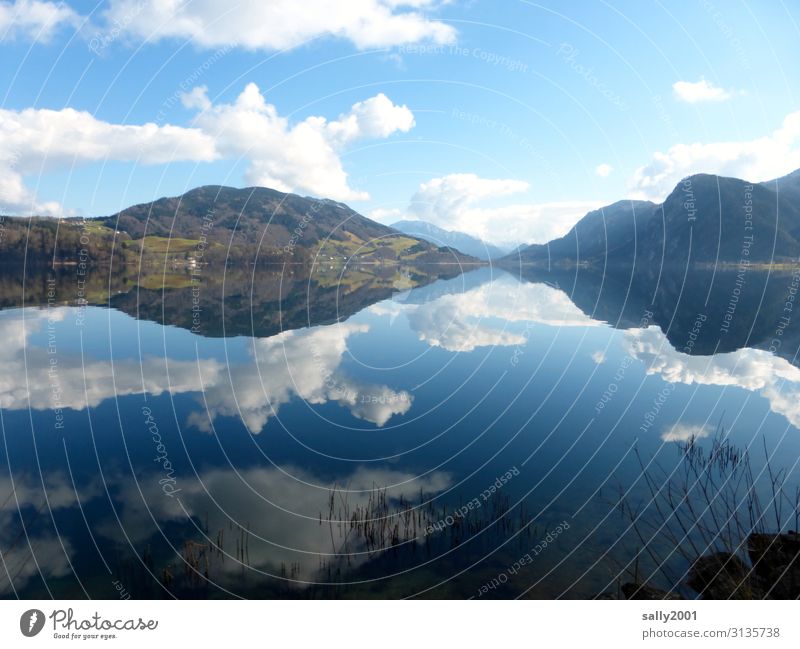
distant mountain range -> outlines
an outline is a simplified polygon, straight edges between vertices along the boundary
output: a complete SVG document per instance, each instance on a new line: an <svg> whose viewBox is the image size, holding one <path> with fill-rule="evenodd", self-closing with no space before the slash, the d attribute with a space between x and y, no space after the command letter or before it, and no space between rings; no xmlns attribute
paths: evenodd
<svg viewBox="0 0 800 649"><path fill-rule="evenodd" d="M222 186L203 186L176 197L167 197L130 207L112 216L91 219L9 218L4 221L4 236L0 243L0 260L14 264L26 257L30 262L54 263L77 263L82 256L91 264L117 263L216 262L239 264L263 262L322 263L329 265L357 262L372 263L398 262L418 264L435 263L455 264L474 263L478 261L447 246L433 244L423 238L405 234L364 217L344 204L330 200L305 197L260 187L240 189Z"/></svg>
<svg viewBox="0 0 800 649"><path fill-rule="evenodd" d="M583 266L599 269L623 268L635 272L648 272L669 266L734 267L742 262L759 264L795 262L800 256L800 170L764 184L705 174L692 175L682 180L662 204L631 200L621 201L588 213L565 235L546 244L521 247L510 253L464 233L448 231L423 221L399 221L391 227L372 221L342 203L284 193L261 187L239 189L221 186L203 186L181 195L136 205L108 217L90 219L4 218L0 247L0 263L76 264L104 265L200 263L252 264L262 262L321 263L332 266L348 263L475 264L482 260L493 260L508 268L517 265L551 268Z"/></svg>
<svg viewBox="0 0 800 649"><path fill-rule="evenodd" d="M533 245L506 257L503 262L510 265L520 263L548 267L586 265L598 268L616 267L648 269L688 263L706 265L737 265L743 260L754 263L787 262L800 258L800 170L781 178L763 183L750 183L744 180L699 173L683 179L662 204L631 200L621 201L588 213L564 236L543 245Z"/></svg>
<svg viewBox="0 0 800 649"><path fill-rule="evenodd" d="M480 239L462 232L446 230L428 222L419 220L402 220L392 224L391 227L410 235L421 238L440 246L446 246L454 248L465 254L484 260L491 260L498 259L506 255L509 251L485 242Z"/></svg>
<svg viewBox="0 0 800 649"><path fill-rule="evenodd" d="M203 186L173 198L163 198L153 202L131 207L104 220L105 226L126 232L138 240L144 236L175 237L197 240L204 235L211 241L231 249L230 256L237 258L244 252L249 259L262 252L269 258L279 257L288 261L305 261L309 259L323 263L348 260L373 261L457 262L458 253L441 244L433 245L420 237L402 235L396 230L367 218L341 202L299 196L261 187L239 189L222 186Z"/></svg>

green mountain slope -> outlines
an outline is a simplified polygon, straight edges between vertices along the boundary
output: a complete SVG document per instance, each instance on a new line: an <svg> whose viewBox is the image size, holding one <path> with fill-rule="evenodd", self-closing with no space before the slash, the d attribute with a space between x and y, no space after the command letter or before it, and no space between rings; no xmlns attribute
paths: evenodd
<svg viewBox="0 0 800 649"><path fill-rule="evenodd" d="M469 264L477 261L448 247L440 247L416 237L404 234L362 216L344 204L329 200L304 197L259 187L242 189L219 186L203 186L176 197L168 197L130 207L113 216L84 220L80 219L6 218L0 250L4 262L17 263L27 258L29 263L75 263L85 258L91 266L109 263L113 254L118 264L171 265L209 263L250 264L263 262L320 263L332 266L348 263L414 263Z"/></svg>

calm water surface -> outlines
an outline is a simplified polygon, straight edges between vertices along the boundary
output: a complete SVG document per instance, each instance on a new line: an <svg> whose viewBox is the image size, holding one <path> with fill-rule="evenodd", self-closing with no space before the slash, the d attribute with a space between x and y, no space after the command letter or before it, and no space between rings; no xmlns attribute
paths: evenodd
<svg viewBox="0 0 800 649"><path fill-rule="evenodd" d="M706 451L720 435L737 448L751 450L754 473L761 474L765 455L793 481L800 456L800 380L792 322L780 327L792 278L763 279L730 310L731 279L691 277L662 278L660 286L556 273L522 279L496 268L482 268L452 278L427 279L399 274L372 283L355 271L315 280L284 272L259 279L238 296L217 285L202 286L202 297L185 287L166 291L118 286L106 306L71 306L61 293L48 303L46 278L31 283L34 296L20 303L8 298L0 315L0 550L0 594L6 597L214 597L593 597L616 590L634 569L660 586L680 588L686 557L656 535L649 537L658 552L643 554L641 531L619 504L621 498L656 523L659 513L648 507L647 476L681 474L682 444L691 438Z"/></svg>

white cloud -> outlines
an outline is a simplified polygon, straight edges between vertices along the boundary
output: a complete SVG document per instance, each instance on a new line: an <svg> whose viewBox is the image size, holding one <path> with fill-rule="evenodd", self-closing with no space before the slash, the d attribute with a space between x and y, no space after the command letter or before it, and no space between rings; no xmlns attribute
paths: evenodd
<svg viewBox="0 0 800 649"><path fill-rule="evenodd" d="M30 214L41 215L61 215L64 210L58 202L50 201L40 202L36 197L34 193L25 186L21 175L0 164L0 213L6 213L18 215L26 215Z"/></svg>
<svg viewBox="0 0 800 649"><path fill-rule="evenodd" d="M19 111L0 109L0 149L3 153L16 152L15 167L23 173L46 171L76 162L98 161L109 159L140 162L146 164L162 164L181 159L210 160L214 158L214 142L209 136L196 129L167 125L161 126L151 123L140 125L114 124L99 120L87 112L67 108L60 110L36 109L29 108Z"/></svg>
<svg viewBox="0 0 800 649"><path fill-rule="evenodd" d="M408 314L409 326L418 333L420 339L433 347L440 347L452 352L470 352L481 347L504 347L526 344L525 336L519 333L507 330L497 325L486 324L480 321L481 316L488 317L485 313L476 317L467 309L460 309L465 306L462 297L474 297L467 294L446 296L434 302L409 310Z"/></svg>
<svg viewBox="0 0 800 649"><path fill-rule="evenodd" d="M606 361L606 357L605 352L601 350L598 350L591 353L591 358L594 363L599 365Z"/></svg>
<svg viewBox="0 0 800 649"><path fill-rule="evenodd" d="M26 511L48 511L61 513L91 500L101 495L100 482L96 481L81 486L79 496L69 475L62 472L16 472L12 480L8 474L0 474L0 494L13 495L13 499L4 507L0 509L0 545L3 549L2 560L0 564L0 595L7 595L25 587L29 579L40 574L46 577L60 577L70 574L69 559L72 555L75 547L66 536L53 534L48 526L43 530L38 526L27 528L25 542L20 542L20 514Z"/></svg>
<svg viewBox="0 0 800 649"><path fill-rule="evenodd" d="M295 47L315 38L329 36L349 40L359 49L387 47L423 41L450 43L455 39L455 30L450 26L426 16L425 11L441 4L433 0L305 0L301 3L294 0L240 0L233 5L206 0L179 2L172 0L113 0L105 18L110 25L115 21L123 25L128 34L151 41L169 38L188 40L200 47L209 48L232 45L251 50L278 50Z"/></svg>
<svg viewBox="0 0 800 649"><path fill-rule="evenodd" d="M412 405L413 396L405 391L395 391L387 386L362 383L339 370L350 337L368 331L367 325L343 323L335 325L283 332L269 338L258 340L253 343L254 362L241 364L231 368L231 381L216 381L213 376L202 378L205 389L203 400L208 409L207 415L199 413L189 422L203 430L211 430L211 422L222 416L240 416L251 433L258 434L282 406L297 397L311 404L335 402L349 410L353 416L382 428L393 415L406 413Z"/></svg>
<svg viewBox="0 0 800 649"><path fill-rule="evenodd" d="M180 93L181 104L186 108L192 110L204 111L209 109L212 105L210 100L208 97L208 87L204 85L202 86L197 86L187 92Z"/></svg>
<svg viewBox="0 0 800 649"><path fill-rule="evenodd" d="M38 109L29 108L19 111L0 109L0 209L18 213L58 214L61 210L57 203L40 203L23 182L23 176L44 173L77 165L105 160L136 161L143 164L161 164L179 160L211 161L216 157L214 143L210 137L197 129L150 123L139 125L114 124L97 119L89 113L68 108L60 110Z"/></svg>
<svg viewBox="0 0 800 649"><path fill-rule="evenodd" d="M449 230L465 232L488 242L503 246L512 246L522 243L543 243L564 234L587 212L598 207L599 203L595 201L577 201L542 203L525 203L491 207L485 204L494 199L526 192L530 186L527 182L513 179L486 179L471 173L456 173L423 182L411 200L408 210L411 218L424 220ZM385 216L383 212L376 216Z"/></svg>
<svg viewBox="0 0 800 649"><path fill-rule="evenodd" d="M397 208L377 208L369 212L369 218L384 224L390 224L396 222L405 218L406 214L404 210Z"/></svg>
<svg viewBox="0 0 800 649"><path fill-rule="evenodd" d="M354 104L350 111L331 121L319 116L312 116L292 126L287 118L279 115L275 106L267 102L256 85L250 82L233 103L212 105L203 89L196 89L184 96L184 104L202 109L193 124L214 141L220 157L250 159L250 165L246 173L246 180L249 184L266 186L289 192L306 192L338 200L358 200L368 198L367 193L350 188L339 154L342 147L359 139L370 138L384 138L396 132L408 132L414 125L413 113L404 105L399 107L382 94Z"/></svg>
<svg viewBox="0 0 800 649"><path fill-rule="evenodd" d="M201 472L197 478L181 476L179 498L165 498L155 476L147 474L135 485L128 476L110 477L117 499L124 536L115 516L95 526L102 535L125 542L127 538L141 544L158 531L151 517L162 527L169 522L188 523L187 516L206 522L212 534L221 529L228 530L231 520L247 526L251 533L248 548L248 567L279 574L282 564L295 566L295 580L318 581L326 569L321 565L320 554L335 563L337 553L347 554L347 564L352 569L381 554L367 552L362 537L351 534L341 538L334 522L334 541L328 524L320 525L319 518L327 516L331 491L335 490L348 504L351 509L368 507L376 489L384 490L391 509L402 499L407 502L419 499L420 491L432 496L452 487L453 480L449 472L435 471L422 475L385 468L360 466L349 472L323 478L304 468L284 464L279 467L211 468ZM212 579L236 590L241 584L242 565L231 556L232 560L212 563ZM235 546L230 542L225 549L232 555Z"/></svg>
<svg viewBox="0 0 800 649"><path fill-rule="evenodd" d="M545 284L521 283L509 275L504 274L467 291L443 295L431 301L420 304L387 301L369 307L372 313L394 317L401 313L405 313L410 328L416 332L419 339L434 347L439 347L452 352L469 352L481 347L525 345L527 337L508 325L512 323L532 323L557 327L580 327L601 326L599 322L592 320L576 307L564 292Z"/></svg>
<svg viewBox="0 0 800 649"><path fill-rule="evenodd" d="M677 423L661 433L661 439L665 442L687 442L691 440L703 439L709 437L713 431L712 427L707 424L697 425Z"/></svg>
<svg viewBox="0 0 800 649"><path fill-rule="evenodd" d="M74 547L69 540L48 531L39 534L30 532L24 544L19 542L19 526L16 520L3 521L1 517L0 522L7 533L0 535L0 540L5 548L17 544L13 551L7 551L3 557L5 566L13 565L16 571L5 569L0 577L0 596L19 595L13 591L24 588L30 579L44 576L54 579L72 574L68 557L74 554Z"/></svg>
<svg viewBox="0 0 800 649"><path fill-rule="evenodd" d="M602 163L596 167L595 170L596 175L602 178L606 178L611 174L613 170L612 166L606 163Z"/></svg>
<svg viewBox="0 0 800 649"><path fill-rule="evenodd" d="M401 106L394 105L387 96L381 93L371 98L353 105L351 111L337 120L325 124L326 133L331 141L340 144L346 144L352 141L363 138L386 138L396 132L407 132L415 125L413 113L405 105Z"/></svg>
<svg viewBox="0 0 800 649"><path fill-rule="evenodd" d="M636 170L631 183L632 197L659 201L663 200L682 178L695 173L708 173L741 178L756 182L760 182L780 177L800 167L800 111L787 115L781 127L769 135L752 140L685 144L676 144L664 152L656 152L649 163Z"/></svg>
<svg viewBox="0 0 800 649"><path fill-rule="evenodd" d="M673 90L677 99L689 103L723 101L728 99L732 96L730 92L709 82L702 78L701 80L696 82L678 81L673 84Z"/></svg>
<svg viewBox="0 0 800 649"><path fill-rule="evenodd" d="M78 22L78 16L69 6L62 2L51 2L39 0L16 0L12 2L0 2L0 41L9 40L19 37L41 41L48 41L59 28L66 26L76 26Z"/></svg>
<svg viewBox="0 0 800 649"><path fill-rule="evenodd" d="M514 204L494 209L488 208L475 210L467 215L476 222L483 223L486 240L497 244L545 243L564 235L587 213L600 207L603 203L599 201L562 201L558 202L519 204Z"/></svg>
<svg viewBox="0 0 800 649"><path fill-rule="evenodd" d="M150 123L139 125L115 124L99 120L87 112L67 108L62 110L26 109L19 111L0 109L0 211L24 214L58 214L62 211L57 203L40 203L24 183L23 177L104 160L129 161L144 164L163 164L183 160L206 162L221 158L250 160L245 179L249 184L266 186L285 191L299 191L339 200L365 199L367 194L350 188L340 157L341 148L359 139L387 137L396 132L406 132L414 126L414 115L405 105L397 106L382 93L357 103L346 113L331 121L319 116L312 116L294 125L266 101L255 84L249 84L233 103L212 105L204 87L196 88L182 96L184 105L199 112L191 128Z"/></svg>
<svg viewBox="0 0 800 649"><path fill-rule="evenodd" d="M418 213L435 217L446 218L450 215L459 213L466 207L481 200L520 193L529 190L529 184L524 181L509 179L486 179L470 173L454 173L422 183L411 201L413 210Z"/></svg>
<svg viewBox="0 0 800 649"><path fill-rule="evenodd" d="M342 324L285 332L272 337L253 341L253 361L225 365L213 359L184 361L146 356L140 360L96 360L60 347L57 372L53 375L46 346L37 339L48 319L57 322L68 315L71 322L72 310L64 308L25 315L9 314L0 320L0 338L4 343L0 350L0 408L46 410L56 407L77 410L94 407L111 398L145 393L150 395L204 393L202 401L209 411L194 414L188 423L209 431L212 423L219 416L239 417L253 434L259 433L270 418L295 397L312 404L337 403L357 418L381 427L393 416L407 412L414 401L410 393L360 381L339 369L350 336L367 331L366 325Z"/></svg>
<svg viewBox="0 0 800 649"><path fill-rule="evenodd" d="M362 538L355 534L332 542L330 525L320 525L319 518L327 515L332 490L343 497L351 508L367 508L377 489L383 493L392 512L402 502L419 502L420 492L431 498L452 487L454 478L444 470L422 474L371 465L348 468L346 472L322 476L294 465L204 469L197 475L178 475L177 498L165 497L157 470L137 467L136 475L105 466L102 488L98 479L74 487L70 476L61 472L19 473L12 481L0 473L0 494L14 494L11 505L0 510L0 543L7 572L0 562L0 595L10 595L40 573L45 579L70 575L70 564L83 541L73 536L72 526L61 526L57 537L48 525L45 530L29 528L25 542L20 542L21 531L18 510L34 512L48 507L63 517L79 517L78 494L81 506L106 498L106 490L114 494L116 514L92 523L96 535L128 544L142 545L154 535L161 539L162 528L171 523L197 532L190 519L207 524L213 538L219 530L229 529L231 520L249 528L248 568L279 574L282 564L295 566L295 579L313 581L325 578L320 554L335 562L331 554L347 555L347 563L352 569L382 554L367 552ZM242 565L234 557L235 542L223 535L222 545L232 560L211 562L212 580L234 590L241 585ZM423 539L425 525L418 527L418 542Z"/></svg>
<svg viewBox="0 0 800 649"><path fill-rule="evenodd" d="M751 392L757 392L769 402L772 411L782 415L794 426L800 428L800 370L787 360L760 349L744 348L737 351L710 356L693 356L675 350L658 327L652 326L645 329L633 329L625 332L625 347L628 354L644 363L647 375L660 375L663 380L672 383L695 384L738 387Z"/></svg>
<svg viewBox="0 0 800 649"><path fill-rule="evenodd" d="M48 410L57 407L79 410L97 406L110 397L146 393L156 396L168 391L174 394L198 391L202 388L197 369L202 368L203 376L213 376L216 382L225 375L224 365L213 360L195 361L168 361L162 358L145 357L139 362L127 360L110 361L94 359L59 349L57 372L51 374L51 359L45 346L36 345L34 334L41 331L49 318L54 323L64 319L66 314L74 315L70 309L58 309L23 315L11 314L0 320L0 339L5 342L0 351L0 407L11 410L20 409ZM28 378L20 383L20 377Z"/></svg>

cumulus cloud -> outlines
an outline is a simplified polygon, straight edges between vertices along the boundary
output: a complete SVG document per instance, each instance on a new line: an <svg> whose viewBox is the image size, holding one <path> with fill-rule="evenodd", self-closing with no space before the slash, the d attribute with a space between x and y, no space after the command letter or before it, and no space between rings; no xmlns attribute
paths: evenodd
<svg viewBox="0 0 800 649"><path fill-rule="evenodd" d="M88 112L71 109L54 110L29 108L20 111L0 109L0 208L9 212L22 213L57 214L61 211L56 203L40 203L23 182L24 176L68 168L77 165L106 160L134 161L144 164L161 164L179 160L210 161L216 158L214 140L198 129L148 123L141 125L112 124L96 118Z"/></svg>
<svg viewBox="0 0 800 649"><path fill-rule="evenodd" d="M114 124L97 119L87 112L67 108L62 110L26 109L19 111L0 109L0 211L23 214L60 214L59 204L39 202L23 181L24 177L93 162L109 160L136 162L142 164L166 164L177 161L207 162L222 158L250 160L245 179L249 184L269 186L284 191L299 191L339 200L364 199L367 195L350 187L340 156L342 148L360 139L387 137L396 132L406 132L414 126L414 115L405 105L396 105L382 93L360 102L333 121L320 116L311 116L296 124L279 115L277 108L267 102L255 84L249 84L233 103L212 105L205 87L196 88L181 97L185 106L199 112L189 128L151 123L140 125Z"/></svg>
<svg viewBox="0 0 800 649"><path fill-rule="evenodd" d="M395 391L387 386L370 384L354 379L339 369L350 337L368 331L367 325L348 323L283 332L275 336L254 342L254 363L239 365L231 368L231 381L216 382L204 380L205 392L203 400L207 407L207 413L194 415L191 423L202 430L210 430L214 419L223 416L240 416L250 431L255 434L260 432L281 406L298 397L311 404L335 402L348 409L354 417L370 422L379 427L385 425L392 416L405 413L411 408L413 397L406 391Z"/></svg>
<svg viewBox="0 0 800 649"><path fill-rule="evenodd" d="M0 165L0 213L8 213L18 215L61 215L65 211L57 201L41 201L37 199L35 193L25 186L22 176L6 166Z"/></svg>
<svg viewBox="0 0 800 649"><path fill-rule="evenodd" d="M94 407L111 398L145 393L150 395L204 393L199 402L206 404L207 412L192 415L188 423L209 431L212 423L219 416L239 417L253 434L258 434L282 406L297 397L315 405L334 402L349 410L353 416L381 427L393 416L407 412L414 401L410 393L354 379L339 368L350 336L367 331L365 326L346 323L287 332L253 342L254 354L253 362L232 363L227 366L214 359L187 361L148 357L139 360L97 360L60 348L56 372L51 371L51 358L45 345L37 344L36 333L43 331L46 322L60 320L69 308L17 316L10 314L0 320L0 339L5 343L0 349L0 408L46 410L57 408L77 410Z"/></svg>
<svg viewBox="0 0 800 649"><path fill-rule="evenodd" d="M598 350L591 353L591 358L594 363L599 365L606 361L606 357L605 352L601 350Z"/></svg>
<svg viewBox="0 0 800 649"><path fill-rule="evenodd" d="M60 110L38 109L29 108L21 111L0 109L0 148L6 156L9 152L15 152L16 168L23 173L31 173L41 170L46 171L76 162L96 161L110 159L137 161L147 164L162 164L178 159L211 160L214 156L214 142L208 135L197 129L150 123L139 125L114 124L99 120L87 112L68 108Z"/></svg>
<svg viewBox="0 0 800 649"><path fill-rule="evenodd" d="M256 85L251 82L233 103L212 106L204 89L196 89L184 97L184 104L201 109L193 124L213 140L220 156L228 158L244 157L251 161L245 177L249 184L267 186L283 191L303 191L338 200L356 200L368 198L367 193L350 188L339 154L343 147L359 139L387 137L396 132L408 132L414 125L414 116L407 106L397 106L382 93L355 104L348 112L331 121L319 116L312 116L296 124L279 115L275 106L268 103Z"/></svg>
<svg viewBox="0 0 800 649"><path fill-rule="evenodd" d="M142 479L137 486L128 480L110 478L113 484L118 484L120 518L128 539L141 543L157 532L151 517L155 517L162 530L167 523L189 523L187 516L208 525L209 530L228 529L231 520L247 526L251 533L248 544L250 567L278 575L282 564L296 566L296 579L315 580L324 568L320 566L320 554L348 553L350 568L355 567L370 559L356 534L332 544L330 527L319 523L320 512L327 513L330 490L334 489L345 498L352 509L366 506L374 489L385 489L388 502L418 500L421 491L432 496L452 486L450 473L435 471L421 477L401 470L361 467L322 480L307 469L289 465L278 467L256 467L233 470L229 468L214 468L202 472L198 479L180 478L181 491L178 498L165 498L156 479ZM222 571L213 578L235 588L241 584L241 564L233 560L215 563L214 569ZM125 541L115 518L96 526L104 536ZM232 543L227 549L232 553Z"/></svg>
<svg viewBox="0 0 800 649"><path fill-rule="evenodd" d="M412 210L419 214L434 218L445 218L449 215L458 214L465 208L481 200L520 193L528 190L529 186L528 182L511 179L486 179L471 173L454 173L422 183L411 201Z"/></svg>
<svg viewBox="0 0 800 649"><path fill-rule="evenodd" d="M377 208L369 211L369 217L372 219L382 223L389 224L396 222L405 218L406 214L404 210L397 208Z"/></svg>
<svg viewBox="0 0 800 649"><path fill-rule="evenodd" d="M539 203L517 203L499 206L489 205L497 199L526 192L529 188L528 182L514 179L493 179L483 178L471 173L454 173L421 183L405 211L392 208L381 208L372 212L371 217L388 223L404 217L427 221L445 229L464 232L496 245L512 247L521 243L543 243L564 234L587 212L600 206L597 201L578 201Z"/></svg>
<svg viewBox="0 0 800 649"><path fill-rule="evenodd" d="M150 41L169 39L188 40L199 47L210 48L233 45L250 50L280 50L295 47L316 38L328 36L348 40L360 49L387 47L423 41L452 43L456 32L452 27L440 21L430 19L426 14L441 3L435 0L309 0L298 2L294 0L240 0L233 6L209 0L195 0L191 2L176 2L172 0L113 0L105 16L109 24L123 24L128 35Z"/></svg>
<svg viewBox="0 0 800 649"><path fill-rule="evenodd" d="M455 301L453 296L447 296L425 308L413 309L408 315L410 327L418 333L419 338L431 346L440 347L452 352L470 352L480 347L524 345L526 340L522 334L505 330L501 327L484 324L470 316L468 312L451 311L448 304Z"/></svg>
<svg viewBox="0 0 800 649"><path fill-rule="evenodd" d="M74 553L74 547L68 539L50 532L38 533L30 533L24 543L18 543L19 527L10 520L3 523L3 530L9 531L0 535L0 540L5 548L16 542L14 549L4 554L3 561L0 565L0 595L7 596L24 587L33 578L44 575L50 578L65 577L71 573L69 559ZM0 517L1 521L7 517Z"/></svg>
<svg viewBox="0 0 800 649"><path fill-rule="evenodd" d="M49 41L57 30L66 26L78 26L78 16L69 6L62 2L52 2L41 0L15 0L12 2L0 1L0 41L21 38L42 41Z"/></svg>
<svg viewBox="0 0 800 649"><path fill-rule="evenodd" d="M713 431L712 427L707 424L689 424L677 423L661 433L661 439L665 442L687 442L691 440L695 440L709 437Z"/></svg>
<svg viewBox="0 0 800 649"><path fill-rule="evenodd" d="M106 497L106 487L114 496L117 515L92 524L96 535L124 543L143 544L154 535L160 535L170 523L197 532L190 520L203 521L213 535L219 529L228 529L232 520L250 529L248 566L278 575L282 564L297 566L296 578L310 580L320 576L320 554L348 553L350 566L358 565L370 559L357 537L332 545L329 526L319 524L320 512L328 512L328 498L332 489L344 495L351 507L366 507L375 489L384 490L389 503L419 499L420 491L431 497L453 486L452 476L442 470L420 475L401 470L372 466L359 466L331 477L321 478L307 469L289 465L277 467L207 468L197 476L178 476L180 486L175 498L166 498L159 482L161 474L138 471L136 476L107 467L102 486L98 479L78 486L81 506ZM0 472L0 494L15 493L15 507L0 509L0 542L4 550L0 571L0 594L6 595L24 587L39 571L45 578L67 576L79 542L72 538L72 529L61 528L57 537L49 524L45 530L27 529L28 542L19 542L21 530L16 504L22 510L40 510L48 506L55 512L78 507L78 497L68 474L44 471L41 476L14 475L14 483ZM221 571L213 577L233 588L241 584L242 565L234 560L214 563L213 569ZM225 549L233 555L233 541Z"/></svg>
<svg viewBox="0 0 800 649"><path fill-rule="evenodd" d="M596 167L595 170L596 175L602 178L606 178L611 174L613 170L612 166L606 163L602 163Z"/></svg>
<svg viewBox="0 0 800 649"><path fill-rule="evenodd" d="M534 323L554 327L597 326L601 323L592 320L577 308L564 292L545 284L521 283L510 276L505 274L468 291L443 295L423 304L403 303L388 301L369 307L374 314L394 317L404 312L413 331L427 344L453 352L469 352L481 347L494 346L513 346L526 344L526 336L508 327L509 323Z"/></svg>
<svg viewBox="0 0 800 649"><path fill-rule="evenodd" d="M800 111L787 115L781 126L771 134L753 140L682 144L673 145L665 152L656 152L650 162L636 170L631 181L632 197L658 201L662 201L683 177L697 173L708 173L741 178L756 182L761 182L782 176L800 167Z"/></svg>
<svg viewBox="0 0 800 649"><path fill-rule="evenodd" d="M768 401L773 412L783 415L793 426L800 427L800 370L787 360L764 350L745 348L733 352L708 356L692 356L675 350L658 327L651 326L645 329L633 329L625 332L625 347L628 354L644 363L647 375L660 375L663 380L672 383L695 384L738 387L745 390L758 393Z"/></svg>
<svg viewBox="0 0 800 649"><path fill-rule="evenodd" d="M695 82L679 81L674 83L672 87L676 98L687 103L712 102L724 101L732 97L730 92L704 79L699 81Z"/></svg>
<svg viewBox="0 0 800 649"><path fill-rule="evenodd" d="M0 338L5 342L0 351L0 407L8 409L21 409L48 410L56 407L78 410L97 406L109 398L146 392L155 396L168 392L176 394L201 390L198 367L202 368L205 376L212 376L218 382L224 374L224 365L214 360L192 361L168 361L163 358L144 358L141 363L129 360L118 360L112 365L111 361L97 360L64 350L60 351L55 371L51 371L51 359L46 346L36 344L35 334L43 330L47 321L58 322L70 310L60 309L52 312L38 311L18 316L10 314L0 320ZM20 376L28 379L20 381Z"/></svg>
<svg viewBox="0 0 800 649"><path fill-rule="evenodd" d="M381 93L371 98L353 105L349 113L341 116L338 120L322 124L330 141L342 145L361 138L386 138L396 132L408 132L414 125L414 115L405 105L401 106L394 105L387 96Z"/></svg>
<svg viewBox="0 0 800 649"><path fill-rule="evenodd" d="M0 564L0 594L6 595L24 587L31 577L41 574L47 577L60 577L70 574L69 558L73 555L74 544L62 535L56 535L49 524L45 524L45 529L29 527L26 531L26 539L21 542L20 514L29 511L41 511L46 509L53 512L70 509L104 494L98 480L82 486L78 495L69 476L62 472L44 472L40 474L16 473L13 479L6 473L0 473L0 494L6 495L13 494L13 499L9 505L0 509L0 545L3 549L2 560Z"/></svg>

